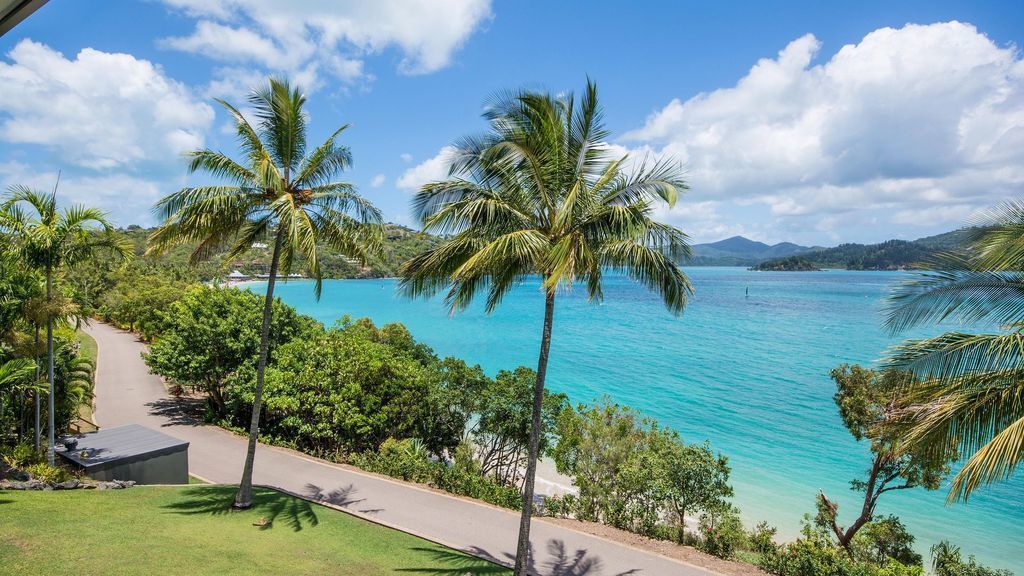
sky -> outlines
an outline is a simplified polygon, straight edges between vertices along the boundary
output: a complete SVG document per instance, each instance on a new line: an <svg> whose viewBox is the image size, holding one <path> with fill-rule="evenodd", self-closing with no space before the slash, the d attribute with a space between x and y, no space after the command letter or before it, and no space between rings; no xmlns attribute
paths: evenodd
<svg viewBox="0 0 1024 576"><path fill-rule="evenodd" d="M0 39L0 187L22 184L49 191L60 172L59 201L101 207L117 225L155 225L152 206L159 197L204 179L188 175L182 153L202 146L235 153L231 123L215 97L244 106L246 94L270 75L287 76L307 93L312 144L348 123L341 140L353 150L354 166L339 178L351 182L393 222L416 227L408 206L421 184L446 177L446 148L461 136L486 130L481 113L488 97L504 89L534 88L559 93L582 90L588 76L597 82L613 149L635 162L662 157L682 164L690 189L673 208L661 208L658 215L702 243L740 234L756 240L821 245L917 238L958 228L985 208L1024 195L1024 9L1024 2L873 1L739 2L408 0L147 0L52 0Z"/></svg>

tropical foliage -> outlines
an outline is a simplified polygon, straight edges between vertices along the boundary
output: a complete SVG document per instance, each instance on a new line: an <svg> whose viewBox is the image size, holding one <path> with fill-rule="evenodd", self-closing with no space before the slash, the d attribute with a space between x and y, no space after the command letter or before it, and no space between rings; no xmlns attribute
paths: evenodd
<svg viewBox="0 0 1024 576"><path fill-rule="evenodd" d="M901 409L901 391L915 383L913 374L891 370L880 372L855 365L842 365L831 371L837 390L834 397L841 418L852 436L858 441L867 441L870 445L872 460L864 478L851 481L851 489L863 493L861 507L851 523L845 527L840 524L838 512L840 506L820 491L818 497L817 523L831 531L838 543L852 556L855 537L873 519L879 499L885 494L920 487L930 490L936 490L949 469L947 463L955 458L955 453L935 454L913 449L899 443L890 424L891 415Z"/></svg>
<svg viewBox="0 0 1024 576"><path fill-rule="evenodd" d="M67 270L105 253L123 259L131 257L128 248L107 220L105 214L97 209L80 206L58 209L55 190L52 194L41 193L22 186L11 187L0 208L0 232L6 234L14 252L22 263L41 274L45 282L45 299L36 314L45 319L48 394L47 415L47 452L49 465L54 465L54 446L57 427L56 414L56 391L54 323L69 316L79 316L61 297L60 288L56 285ZM77 367L66 373L76 380L65 382L66 390L77 389Z"/></svg>
<svg viewBox="0 0 1024 576"><path fill-rule="evenodd" d="M1006 478L1014 472L1024 453L1024 347L1024 210L1024 203L1012 202L987 212L968 233L971 250L968 256L948 255L932 263L934 269L902 284L891 297L887 326L895 333L914 327L949 322L995 329L988 333L953 331L932 338L909 340L893 350L887 365L916 374L920 378L906 388L902 402L907 405L901 412L902 443L934 458L952 451L959 451L967 460L952 481L949 500L966 500L977 487Z"/></svg>
<svg viewBox="0 0 1024 576"><path fill-rule="evenodd" d="M525 576L536 466L541 444L543 393L557 290L579 283L585 286L592 301L602 299L602 277L607 269L621 269L645 286L658 292L671 312L681 313L692 287L675 263L690 254L684 233L653 219L657 205L672 205L686 187L677 164L640 162L635 170L627 171L627 158L615 158L604 141L609 135L603 124L596 85L589 81L582 97L527 91L501 94L488 103L484 116L491 126L487 134L458 141L449 161L449 179L425 184L412 203L424 230L447 237L436 247L417 255L402 267L402 289L412 297L447 291L447 300L453 311L464 309L478 293L486 292L486 310L493 311L512 287L530 275L541 278L545 312L534 392L519 541L517 548L515 574Z"/></svg>
<svg viewBox="0 0 1024 576"><path fill-rule="evenodd" d="M558 514L607 524L653 537L665 537L684 542L686 517L724 510L733 491L728 483L730 469L725 457L713 453L707 444L685 444L676 432L662 427L631 409L605 401L599 405L565 409L559 416L554 431L558 441L552 452L558 471L573 478L578 494L547 502Z"/></svg>
<svg viewBox="0 0 1024 576"><path fill-rule="evenodd" d="M229 183L185 188L160 200L156 210L166 220L150 237L150 252L159 253L177 245L196 243L191 260L198 263L223 247L228 247L228 261L249 251L255 243L268 239L272 246L256 369L256 386L253 400L248 449L235 505L241 509L252 505L252 470L259 429L262 390L268 355L274 287L278 273L289 274L296 260L302 260L309 276L315 280L315 294L320 297L322 274L319 246L330 245L348 257L363 262L380 251L381 217L378 210L355 192L351 184L333 179L351 164L351 151L337 141L347 125L335 130L327 140L307 154L307 116L304 110L305 96L285 80L271 79L266 87L253 92L248 100L257 123L255 127L234 105L218 100L233 118L243 159L242 163L209 148L188 153L190 172L202 171Z"/></svg>

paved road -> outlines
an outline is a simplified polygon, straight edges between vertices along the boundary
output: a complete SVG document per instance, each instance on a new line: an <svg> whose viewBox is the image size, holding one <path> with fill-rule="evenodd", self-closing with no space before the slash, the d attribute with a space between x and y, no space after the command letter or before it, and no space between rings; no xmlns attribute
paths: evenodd
<svg viewBox="0 0 1024 576"><path fill-rule="evenodd" d="M287 450L259 444L253 481L321 502L357 516L460 550L510 566L514 555L519 515L510 511L441 494L403 483L362 473ZM176 402L167 397L161 379L149 373L139 354L146 348L132 334L96 322L84 329L97 340L99 351L97 372L95 420L102 428L131 423L143 424L189 442L190 472L215 483L236 483L242 470L246 440L216 427L207 426L183 416ZM629 574L696 576L715 576L709 571L535 519L532 532L535 572L547 576L607 576Z"/></svg>

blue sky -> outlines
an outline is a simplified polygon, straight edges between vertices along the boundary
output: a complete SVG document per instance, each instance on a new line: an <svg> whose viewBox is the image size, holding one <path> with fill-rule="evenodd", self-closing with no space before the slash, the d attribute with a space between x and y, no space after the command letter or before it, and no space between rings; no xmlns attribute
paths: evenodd
<svg viewBox="0 0 1024 576"><path fill-rule="evenodd" d="M345 177L382 208L389 220L411 225L407 203L417 184L443 176L444 147L459 136L485 128L479 116L484 99L497 90L527 86L559 91L580 89L588 74L598 82L614 146L633 158L669 156L685 164L693 190L674 209L661 215L703 242L740 234L759 240L822 244L918 237L956 228L981 208L1024 193L1024 66L1017 46L1024 45L1024 4L1016 2L544 2L469 0L347 2L248 0L153 0L148 2L53 0L0 40L0 183L50 187L59 168L62 172L61 198L104 207L119 224L154 224L149 208L158 197L189 183L179 152L201 145L232 151L233 140L213 96L241 103L249 87L269 74L286 74L307 88L313 140L320 140L340 124L352 124L345 137L356 162Z"/></svg>

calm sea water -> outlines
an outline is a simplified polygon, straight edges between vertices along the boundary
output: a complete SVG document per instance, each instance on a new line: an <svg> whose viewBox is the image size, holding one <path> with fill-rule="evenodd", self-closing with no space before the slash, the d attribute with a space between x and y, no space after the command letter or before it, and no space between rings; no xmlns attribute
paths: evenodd
<svg viewBox="0 0 1024 576"><path fill-rule="evenodd" d="M849 481L864 473L870 463L867 447L856 443L843 427L831 398L835 389L827 372L839 363L872 363L894 341L881 330L881 300L900 273L876 272L765 273L736 268L688 268L697 293L681 317L668 314L657 297L623 277L607 277L604 304L590 304L582 290L563 294L557 299L548 386L569 395L573 402L590 402L606 396L637 409L679 430L687 441L711 440L714 448L730 457L736 503L749 523L764 519L778 526L782 537L796 536L803 514L814 510L815 495L820 488L841 504L840 517L850 519L860 505L856 494L849 490ZM378 323L403 322L417 339L431 345L439 355L456 355L491 372L520 365L535 367L543 308L538 282L527 282L507 296L500 309L487 317L479 306L451 317L441 300L408 300L396 295L394 280L325 281L321 301L315 302L310 281L279 284L276 294L299 310L330 325L344 315L371 318ZM899 515L916 536L920 552L945 537L983 561L1024 574L1024 474L1022 470L1015 479L975 494L967 505L944 506L945 491L927 492L919 489L882 496L877 513Z"/></svg>

